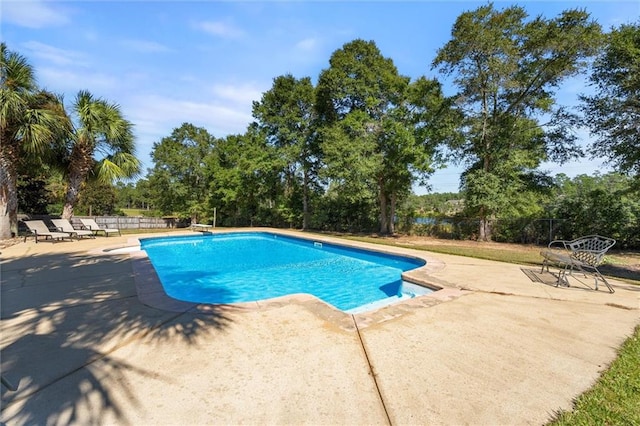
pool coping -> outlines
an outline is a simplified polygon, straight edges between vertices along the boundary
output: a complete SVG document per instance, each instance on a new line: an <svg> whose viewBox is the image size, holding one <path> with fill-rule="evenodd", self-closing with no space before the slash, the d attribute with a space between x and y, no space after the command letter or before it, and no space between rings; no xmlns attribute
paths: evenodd
<svg viewBox="0 0 640 426"><path fill-rule="evenodd" d="M252 302L243 302L228 304L216 304L187 302L176 299L166 293L154 268L144 250L140 250L140 237L129 238L126 247L102 249L103 253L121 254L129 251L138 300L144 305L171 312L182 313L211 314L223 307L232 307L243 310L267 310L280 308L284 305L296 304L324 319L345 330L353 331L356 327L361 328L400 317L414 310L435 305L458 298L470 292L449 285L441 280L436 279L429 274L443 270L446 264L426 253L410 249L376 245L362 242L348 241L320 235L305 235L304 233L274 229L258 228L254 229L209 231L203 233L268 233L351 248L368 250L384 254L408 257L426 261L425 265L403 273L402 278L412 283L432 289L432 293L403 300L369 311L354 313L348 313L340 310L310 294L299 293ZM179 234L182 236L191 234Z"/></svg>

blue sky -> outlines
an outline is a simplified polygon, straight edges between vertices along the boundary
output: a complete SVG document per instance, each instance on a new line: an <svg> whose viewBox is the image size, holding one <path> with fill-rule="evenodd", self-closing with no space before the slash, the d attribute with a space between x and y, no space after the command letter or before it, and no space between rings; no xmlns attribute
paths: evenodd
<svg viewBox="0 0 640 426"><path fill-rule="evenodd" d="M457 1L236 1L79 1L3 0L0 6L0 36L9 48L25 56L34 67L39 85L63 96L69 105L79 90L88 90L94 95L119 104L124 114L135 126L137 153L146 168L153 167L149 154L153 144L185 122L206 128L215 138L243 132L252 120L251 105L270 89L274 78L289 73L298 78L309 77L315 82L334 51L356 38L375 41L382 54L392 59L400 73L415 79L421 76L442 78L430 65L438 50L449 40L452 26L460 13L477 8L487 2ZM494 2L496 9L519 3L533 16L554 17L567 8L584 8L606 29L637 20L640 15L640 1L548 1ZM545 163L544 169L553 173L564 172L571 176L610 170L596 159L559 166ZM451 166L436 173L431 180L432 192L454 192L458 190L460 167ZM564 105L576 105L578 94L586 90L584 79L574 78L558 91L558 98ZM580 129L579 134L585 144L588 140L588 132ZM447 96L454 93L454 87L444 85ZM419 193L425 193L425 188L414 188Z"/></svg>

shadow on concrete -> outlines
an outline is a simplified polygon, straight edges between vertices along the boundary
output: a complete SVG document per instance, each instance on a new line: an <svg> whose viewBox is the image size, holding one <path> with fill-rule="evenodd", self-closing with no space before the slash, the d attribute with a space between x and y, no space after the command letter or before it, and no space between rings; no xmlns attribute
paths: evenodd
<svg viewBox="0 0 640 426"><path fill-rule="evenodd" d="M558 279L558 275L554 272L541 272L539 268L533 269L532 268L520 267L521 270L532 282L539 283L555 287L557 286Z"/></svg>
<svg viewBox="0 0 640 426"><path fill-rule="evenodd" d="M593 274L582 274L578 272L567 276L571 278L571 282L569 286L561 283L558 287L558 272L541 272L539 267L535 269L522 267L521 270L533 283L540 283L552 287L568 288L569 287L595 291L593 280ZM640 292L640 285L637 285L620 281L615 282L615 288L635 292ZM598 290L599 291L603 291L608 293L607 289L601 281Z"/></svg>
<svg viewBox="0 0 640 426"><path fill-rule="evenodd" d="M605 275L613 277L636 281L639 286L640 284L640 265L620 265L606 264L599 267L600 272Z"/></svg>
<svg viewBox="0 0 640 426"><path fill-rule="evenodd" d="M167 312L143 305L137 297L129 256L75 254L45 254L2 261L0 313L2 319L0 343L2 376L17 387L16 392L2 387L2 421L11 424L44 424L73 423L79 410L91 413L92 422L102 423L106 415L122 424L127 422L112 395L122 394L135 403L136 395L128 394L126 383L119 380L125 370L144 376L158 377L161 373L136 369L111 355L115 350L141 339L169 340L180 339L192 345L197 345L197 337L215 338L217 332L231 324L231 312L239 308L212 305L206 314L189 312ZM63 396L64 403L47 409L47 402L39 392L50 387Z"/></svg>

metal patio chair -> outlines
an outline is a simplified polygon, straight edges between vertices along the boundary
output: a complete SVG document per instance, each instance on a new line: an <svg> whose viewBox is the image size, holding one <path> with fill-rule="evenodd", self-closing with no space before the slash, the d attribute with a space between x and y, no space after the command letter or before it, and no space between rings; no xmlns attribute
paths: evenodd
<svg viewBox="0 0 640 426"><path fill-rule="evenodd" d="M595 290L598 290L598 279L602 280L608 288L610 293L614 293L614 290L605 278L599 271L597 267L601 264L607 251L617 242L613 239L596 235L590 235L571 240L555 240L549 243L548 248L540 253L544 259L541 274L546 268L549 273L549 266L553 264L559 267L558 279L556 285L556 287L562 284L568 286L568 281L566 276L567 272L571 275L574 270L581 272L585 275L590 274L594 275L595 285Z"/></svg>

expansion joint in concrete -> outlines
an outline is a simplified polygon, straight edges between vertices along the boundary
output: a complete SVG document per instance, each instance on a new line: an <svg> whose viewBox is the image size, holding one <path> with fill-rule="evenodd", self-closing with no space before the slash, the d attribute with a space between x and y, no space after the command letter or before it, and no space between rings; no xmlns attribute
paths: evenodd
<svg viewBox="0 0 640 426"><path fill-rule="evenodd" d="M356 320L355 316L351 315L360 344L360 345L363 350L364 356L368 366L370 374L372 378L379 398L386 417L389 425L392 425L392 423L380 388L370 359Z"/></svg>

